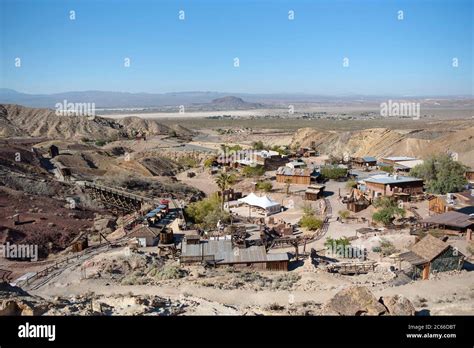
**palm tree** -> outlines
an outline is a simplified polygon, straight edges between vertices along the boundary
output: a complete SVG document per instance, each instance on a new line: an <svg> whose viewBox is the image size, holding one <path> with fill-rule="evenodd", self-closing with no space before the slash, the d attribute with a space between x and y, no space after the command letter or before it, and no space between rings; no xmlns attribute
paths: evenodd
<svg viewBox="0 0 474 348"><path fill-rule="evenodd" d="M222 172L217 176L215 180L217 185L219 188L221 192L222 204L222 210L224 207L224 192L231 187L231 186L235 180L235 179L234 175L228 173Z"/></svg>

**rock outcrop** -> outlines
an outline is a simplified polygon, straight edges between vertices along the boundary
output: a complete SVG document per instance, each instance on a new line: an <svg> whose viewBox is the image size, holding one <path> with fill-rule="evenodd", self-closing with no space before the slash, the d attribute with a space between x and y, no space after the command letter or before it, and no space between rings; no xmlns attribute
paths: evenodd
<svg viewBox="0 0 474 348"><path fill-rule="evenodd" d="M410 316L415 315L415 309L412 303L407 299L399 295L382 297L378 300L368 288L361 286L355 286L339 291L334 297L329 300L323 308L322 314L327 315L359 316L364 315L372 315L376 316L383 315L397 315Z"/></svg>

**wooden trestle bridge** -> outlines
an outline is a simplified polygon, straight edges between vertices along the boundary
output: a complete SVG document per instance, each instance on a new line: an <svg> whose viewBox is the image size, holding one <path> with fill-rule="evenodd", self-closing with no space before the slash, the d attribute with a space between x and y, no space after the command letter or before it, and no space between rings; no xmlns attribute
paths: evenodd
<svg viewBox="0 0 474 348"><path fill-rule="evenodd" d="M92 199L100 202L110 208L129 213L140 211L145 204L154 204L154 200L150 198L130 193L120 190L85 181L83 185L86 192Z"/></svg>

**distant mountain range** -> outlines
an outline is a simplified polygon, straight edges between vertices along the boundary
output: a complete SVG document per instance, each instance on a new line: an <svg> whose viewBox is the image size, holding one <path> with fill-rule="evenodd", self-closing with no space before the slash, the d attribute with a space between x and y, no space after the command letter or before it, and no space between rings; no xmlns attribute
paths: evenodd
<svg viewBox="0 0 474 348"><path fill-rule="evenodd" d="M388 99L418 99L428 103L428 98L376 96L348 95L344 96L327 96L303 94L254 94L192 91L188 92L178 92L157 94L151 93L136 93L101 91L87 91L67 92L51 94L28 94L5 88L0 88L0 104L17 104L30 107L45 108L55 108L56 103L64 103L64 99L69 103L95 103L96 109L150 108L163 109L175 108L182 105L188 108L205 110L228 109L252 109L283 106L287 108L289 103L302 103L326 105L362 105L375 104ZM472 100L472 96L461 97L431 98L430 103L437 100L448 101L459 100L462 105L468 99Z"/></svg>

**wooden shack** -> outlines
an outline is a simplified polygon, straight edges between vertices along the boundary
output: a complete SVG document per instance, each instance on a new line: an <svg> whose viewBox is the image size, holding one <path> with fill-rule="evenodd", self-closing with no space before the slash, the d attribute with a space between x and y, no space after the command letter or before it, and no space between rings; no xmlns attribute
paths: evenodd
<svg viewBox="0 0 474 348"><path fill-rule="evenodd" d="M462 269L465 256L449 244L429 234L413 246L409 252L403 253L399 256L401 260L408 262L412 265L412 275L415 280L417 278L428 279L430 274L438 272L443 272Z"/></svg>
<svg viewBox="0 0 474 348"><path fill-rule="evenodd" d="M214 265L215 267L224 266L231 266L237 268L249 268L257 270L288 271L289 258L287 253L276 253L268 254L264 246L251 246L247 248L239 248L233 245L232 240L210 240L208 241L202 241L198 244L194 245L187 244L186 241L183 241L180 259L180 263L184 264L201 263L206 263Z"/></svg>
<svg viewBox="0 0 474 348"><path fill-rule="evenodd" d="M323 198L325 185L310 185L305 191L305 198L306 200L315 201L319 199Z"/></svg>
<svg viewBox="0 0 474 348"><path fill-rule="evenodd" d="M196 234L197 235L186 235L185 238L186 243L190 245L194 245L199 244L201 236L200 238L200 236Z"/></svg>
<svg viewBox="0 0 474 348"><path fill-rule="evenodd" d="M353 167L364 168L369 167L376 166L377 162L376 158L371 156L362 156L364 157L359 157L351 158L350 163Z"/></svg>
<svg viewBox="0 0 474 348"><path fill-rule="evenodd" d="M159 238L160 230L157 228L149 226L144 226L142 225L133 230L129 235L130 237L134 237L138 240L140 248L141 247L153 246L156 245L159 240Z"/></svg>
<svg viewBox="0 0 474 348"><path fill-rule="evenodd" d="M279 167L276 173L276 181L280 183L300 184L310 186L311 182L316 180L319 175L320 174L313 169L309 168L290 168L286 166L282 167Z"/></svg>
<svg viewBox="0 0 474 348"><path fill-rule="evenodd" d="M468 230L474 230L474 218L469 215L456 211L448 211L448 212L431 216L426 218L421 221L421 224L425 227L431 227L442 228L446 229L460 233L464 233Z"/></svg>
<svg viewBox="0 0 474 348"><path fill-rule="evenodd" d="M474 196L472 191L468 190L469 191L465 191L457 193L449 193L446 195L438 195L430 197L428 202L430 211L439 214L455 210L466 214L470 214L474 213Z"/></svg>

